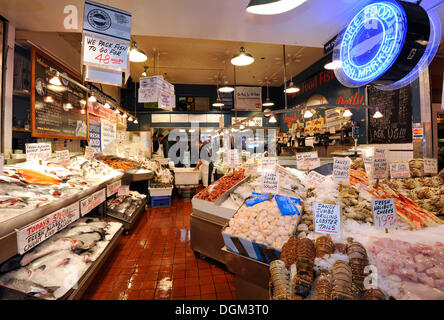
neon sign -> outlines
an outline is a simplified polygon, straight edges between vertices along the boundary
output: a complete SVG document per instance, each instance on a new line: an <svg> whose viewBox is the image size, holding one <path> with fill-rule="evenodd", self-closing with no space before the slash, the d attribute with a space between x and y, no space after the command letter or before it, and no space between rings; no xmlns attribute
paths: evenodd
<svg viewBox="0 0 444 320"><path fill-rule="evenodd" d="M406 2L399 2L395 0L378 0L366 6L358 12L346 27L343 32L338 35L333 54L333 61L339 62L340 68L335 69L335 75L342 84L348 87L360 87L371 83L378 88L384 90L394 90L406 85L416 79L423 70L428 66L435 55L440 42L441 30L439 20L434 12L426 12L421 6Z"/></svg>

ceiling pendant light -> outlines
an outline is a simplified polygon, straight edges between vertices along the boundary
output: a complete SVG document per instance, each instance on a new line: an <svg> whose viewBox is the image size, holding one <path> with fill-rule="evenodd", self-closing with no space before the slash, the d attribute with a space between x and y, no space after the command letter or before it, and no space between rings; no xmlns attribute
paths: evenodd
<svg viewBox="0 0 444 320"><path fill-rule="evenodd" d="M58 75L54 75L49 81L50 84L57 86L62 86L62 84L59 76Z"/></svg>
<svg viewBox="0 0 444 320"><path fill-rule="evenodd" d="M129 122L132 122L133 120L134 119L130 116L128 119Z"/></svg>
<svg viewBox="0 0 444 320"><path fill-rule="evenodd" d="M344 119L345 117L349 117L353 115L351 111L347 108L346 108L343 114Z"/></svg>
<svg viewBox="0 0 444 320"><path fill-rule="evenodd" d="M339 69L343 66L342 65L340 60L337 60L330 62L325 65L324 68L328 70L334 70Z"/></svg>
<svg viewBox="0 0 444 320"><path fill-rule="evenodd" d="M239 130L244 130L245 128L244 124L241 124L239 128L241 129Z"/></svg>
<svg viewBox="0 0 444 320"><path fill-rule="evenodd" d="M111 109L111 106L106 102L104 106L104 108L109 109Z"/></svg>
<svg viewBox="0 0 444 320"><path fill-rule="evenodd" d="M313 114L310 110L306 110L306 112L304 114L304 118L307 119L312 117L313 115Z"/></svg>
<svg viewBox="0 0 444 320"><path fill-rule="evenodd" d="M54 101L53 97L49 95L47 95L46 97L45 95L44 102L47 103L53 103Z"/></svg>
<svg viewBox="0 0 444 320"><path fill-rule="evenodd" d="M134 124L138 124L138 120L136 118L134 121Z"/></svg>
<svg viewBox="0 0 444 320"><path fill-rule="evenodd" d="M116 108L114 112L116 114L120 114L120 112L118 108Z"/></svg>
<svg viewBox="0 0 444 320"><path fill-rule="evenodd" d="M291 93L296 93L300 91L300 89L294 85L293 81L291 81L289 87L288 87L284 90L286 94Z"/></svg>
<svg viewBox="0 0 444 320"><path fill-rule="evenodd" d="M217 107L223 107L224 105L224 103L219 99L221 98L217 98L217 99L212 105L212 106Z"/></svg>
<svg viewBox="0 0 444 320"><path fill-rule="evenodd" d="M269 123L276 123L277 121L276 117L273 115L272 115L269 120Z"/></svg>
<svg viewBox="0 0 444 320"><path fill-rule="evenodd" d="M240 53L236 56L231 59L231 63L236 66L246 66L252 64L254 61L254 59L252 55L246 52L244 47L242 45L240 48Z"/></svg>
<svg viewBox="0 0 444 320"><path fill-rule="evenodd" d="M126 113L124 113L123 116L123 118L127 118L128 117Z"/></svg>
<svg viewBox="0 0 444 320"><path fill-rule="evenodd" d="M270 15L283 13L291 10L303 4L307 0L250 0L250 2L246 9L250 13L262 15Z"/></svg>
<svg viewBox="0 0 444 320"><path fill-rule="evenodd" d="M88 102L95 103L97 100L94 95L92 95L88 98Z"/></svg>
<svg viewBox="0 0 444 320"><path fill-rule="evenodd" d="M130 62L145 62L148 58L145 52L137 47L137 45L135 41L133 41L131 45L130 53L129 54L129 58Z"/></svg>
<svg viewBox="0 0 444 320"><path fill-rule="evenodd" d="M144 73L143 71L141 75L144 77L148 76L147 75L147 72L148 66L144 66Z"/></svg>
<svg viewBox="0 0 444 320"><path fill-rule="evenodd" d="M225 85L219 88L218 91L224 93L230 93L234 91L235 90L234 87L232 87L228 85L228 81L225 81Z"/></svg>
<svg viewBox="0 0 444 320"><path fill-rule="evenodd" d="M383 115L379 110L379 108L376 108L376 111L374 115L373 114L373 118L378 119L383 117Z"/></svg>
<svg viewBox="0 0 444 320"><path fill-rule="evenodd" d="M265 107L269 107L274 106L274 102L271 101L269 97L269 85L267 80L266 84L267 82L267 97L265 101L262 105Z"/></svg>

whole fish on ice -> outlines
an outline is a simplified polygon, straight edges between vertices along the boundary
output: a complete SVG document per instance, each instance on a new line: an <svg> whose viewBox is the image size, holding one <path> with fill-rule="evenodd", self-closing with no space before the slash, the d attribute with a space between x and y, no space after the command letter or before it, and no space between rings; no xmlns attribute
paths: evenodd
<svg viewBox="0 0 444 320"><path fill-rule="evenodd" d="M70 250L62 250L58 251L55 251L51 253L37 259L26 266L29 276L29 280L42 272L51 273L55 269L61 266L68 264L70 260L70 255L72 254Z"/></svg>
<svg viewBox="0 0 444 320"><path fill-rule="evenodd" d="M14 289L21 292L38 297L54 298L53 293L60 287L46 287L27 280L11 278L5 280L1 280L0 283L1 284L9 288Z"/></svg>

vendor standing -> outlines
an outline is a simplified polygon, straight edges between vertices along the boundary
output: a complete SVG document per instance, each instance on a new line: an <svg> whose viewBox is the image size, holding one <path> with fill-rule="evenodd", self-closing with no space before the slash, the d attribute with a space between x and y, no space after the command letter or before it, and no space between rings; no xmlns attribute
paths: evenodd
<svg viewBox="0 0 444 320"><path fill-rule="evenodd" d="M164 132L160 133L159 133L156 140L153 143L153 152L160 156L164 158L168 158L168 137L164 135Z"/></svg>

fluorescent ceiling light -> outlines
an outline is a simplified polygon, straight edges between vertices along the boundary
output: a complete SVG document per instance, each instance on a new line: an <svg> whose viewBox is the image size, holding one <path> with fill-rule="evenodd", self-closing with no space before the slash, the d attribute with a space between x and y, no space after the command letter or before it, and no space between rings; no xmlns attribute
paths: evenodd
<svg viewBox="0 0 444 320"><path fill-rule="evenodd" d="M343 117L349 117L353 115L351 111L348 109L347 108L344 112Z"/></svg>
<svg viewBox="0 0 444 320"><path fill-rule="evenodd" d="M137 48L137 45L135 41L133 41L131 45L131 47L129 55L130 62L145 62L148 58L146 54L143 50Z"/></svg>
<svg viewBox="0 0 444 320"><path fill-rule="evenodd" d="M307 119L312 117L313 115L313 113L309 110L307 110L304 114L304 118L306 118Z"/></svg>
<svg viewBox="0 0 444 320"><path fill-rule="evenodd" d="M220 88L219 87L219 92L228 93L230 93L234 91L235 89L233 87L226 85L224 86Z"/></svg>
<svg viewBox="0 0 444 320"><path fill-rule="evenodd" d="M50 84L57 86L62 86L61 80L60 80L59 76L56 76L56 75L52 77L49 81Z"/></svg>
<svg viewBox="0 0 444 320"><path fill-rule="evenodd" d="M274 102L271 101L270 98L267 98L266 100L262 105L266 107L274 106Z"/></svg>
<svg viewBox="0 0 444 320"><path fill-rule="evenodd" d="M296 93L300 91L300 89L299 88L295 86L293 82L290 82L289 88L288 86L285 90L284 89L285 93Z"/></svg>
<svg viewBox="0 0 444 320"><path fill-rule="evenodd" d="M252 64L254 61L254 59L251 54L250 54L246 52L244 47L242 46L240 49L240 53L236 56L231 59L231 63L236 66L246 66Z"/></svg>
<svg viewBox="0 0 444 320"><path fill-rule="evenodd" d="M379 108L377 108L375 114L374 113L373 118L378 119L378 118L382 118L383 116L383 115L379 110Z"/></svg>
<svg viewBox="0 0 444 320"><path fill-rule="evenodd" d="M303 4L307 0L251 0L246 10L251 13L255 14L266 15L270 15L283 13L291 10Z"/></svg>
<svg viewBox="0 0 444 320"><path fill-rule="evenodd" d="M328 70L334 70L339 69L343 66L342 65L340 60L337 60L330 62L325 65L324 68Z"/></svg>

